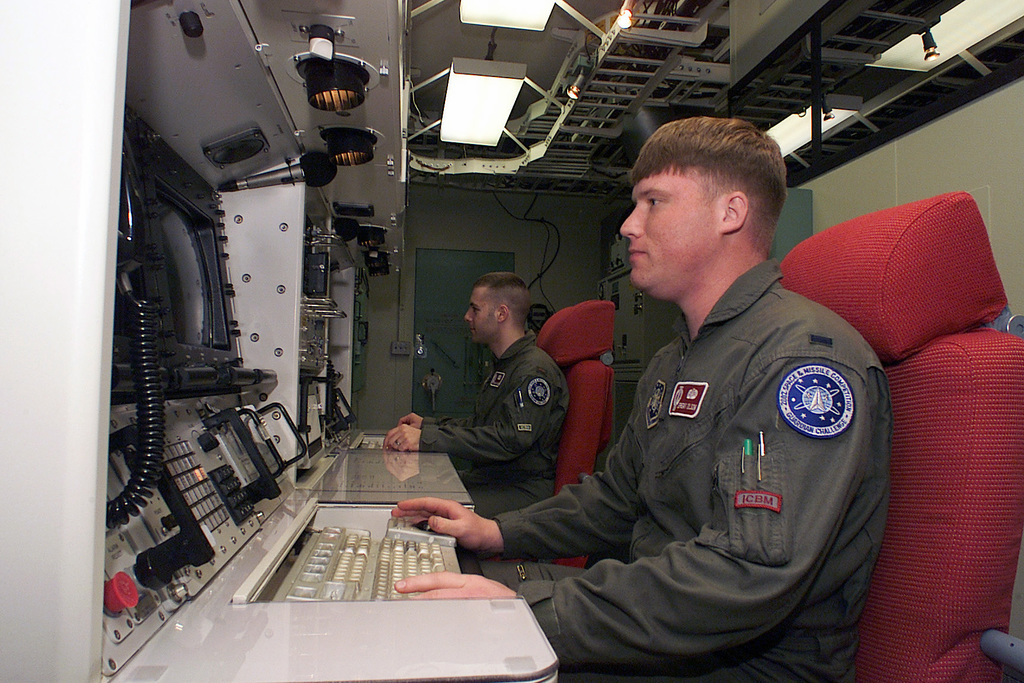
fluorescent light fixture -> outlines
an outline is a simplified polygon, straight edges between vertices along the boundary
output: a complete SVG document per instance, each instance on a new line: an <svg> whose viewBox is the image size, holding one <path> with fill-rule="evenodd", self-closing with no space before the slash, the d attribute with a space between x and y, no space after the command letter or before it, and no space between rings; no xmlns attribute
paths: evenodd
<svg viewBox="0 0 1024 683"><path fill-rule="evenodd" d="M461 0L460 16L463 23L530 30L543 31L553 8L555 0L516 0L512 2L505 0Z"/></svg>
<svg viewBox="0 0 1024 683"><path fill-rule="evenodd" d="M527 70L525 64L463 58L454 58L450 71L440 129L440 136L443 141L491 146L497 145L525 79Z"/></svg>
<svg viewBox="0 0 1024 683"><path fill-rule="evenodd" d="M796 151L812 140L812 112L810 106L801 114L793 114L771 128L766 132L779 144L783 157ZM825 117L822 122L822 132L824 138L824 133L838 126L849 119L857 113L856 109L833 108L830 112L831 118Z"/></svg>
<svg viewBox="0 0 1024 683"><path fill-rule="evenodd" d="M1020 0L966 0L942 15L939 23L930 28L941 55L936 59L925 61L922 46L922 39L919 33L912 34L883 53L871 66L920 71L928 71L940 65L1024 16L1024 2Z"/></svg>

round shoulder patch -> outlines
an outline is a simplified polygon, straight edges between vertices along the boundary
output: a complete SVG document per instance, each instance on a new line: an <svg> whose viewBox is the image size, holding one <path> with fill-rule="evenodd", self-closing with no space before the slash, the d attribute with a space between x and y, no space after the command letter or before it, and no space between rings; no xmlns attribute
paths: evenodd
<svg viewBox="0 0 1024 683"><path fill-rule="evenodd" d="M852 421L854 410L854 399L849 384L841 374L828 366L817 364L808 364L796 368L786 375L779 386L778 405L780 413L789 425L802 434L815 438L832 438L844 432Z"/></svg>
<svg viewBox="0 0 1024 683"><path fill-rule="evenodd" d="M530 400L539 406L546 405L550 399L551 393L550 386L544 378L537 377L530 381L527 388L527 393Z"/></svg>

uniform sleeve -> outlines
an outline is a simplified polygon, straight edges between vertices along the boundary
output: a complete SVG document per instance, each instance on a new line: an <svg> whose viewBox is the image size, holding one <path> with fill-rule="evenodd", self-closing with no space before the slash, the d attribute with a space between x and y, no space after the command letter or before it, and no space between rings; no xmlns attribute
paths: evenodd
<svg viewBox="0 0 1024 683"><path fill-rule="evenodd" d="M711 486L712 518L690 540L669 542L660 552L626 563L605 559L577 577L551 582L524 582L520 588L563 664L669 662L738 646L759 637L826 594L844 590L843 579L874 559L880 538L865 538L865 521L848 518L885 509L890 415L884 373L877 367L860 374L843 366L855 406L850 424L841 434L827 438L813 438L788 425L781 417L777 402L781 380L799 363L783 360L750 382L714 434L691 445L693 449L711 449L711 453L680 453L681 463L691 456L708 457L716 464ZM521 516L502 516L502 532L512 537L523 532L530 542L506 537L506 551L514 551L537 541L525 520L538 509L534 505ZM742 453L744 438L756 439L764 432L765 454L760 463ZM617 510L624 512L628 491L621 490L617 504L613 496L606 497L601 519ZM622 485L630 468L620 465L611 481ZM641 489L647 485L637 466L633 485ZM601 533L621 539L623 527ZM761 491L770 495L746 498L745 491ZM863 595L842 595L855 604ZM585 535L596 537L598 532L583 526ZM608 480L595 482L592 489L597 492ZM821 570L828 558L831 574ZM863 498L859 507L850 508L856 498Z"/></svg>
<svg viewBox="0 0 1024 683"><path fill-rule="evenodd" d="M506 557L545 560L600 552L621 555L628 546L637 514L638 453L631 428L628 424L607 457L606 467L581 483L564 486L556 495L522 509L502 514L496 518L504 540Z"/></svg>
<svg viewBox="0 0 1024 683"><path fill-rule="evenodd" d="M530 450L536 442L554 431L559 431L565 415L565 400L562 387L556 382L543 380L547 390L546 395L530 385L540 379L538 374L523 378L490 412L492 417L487 424L474 425L470 419L449 420L436 424L424 424L420 439L420 450L444 452L477 464L496 464L513 460Z"/></svg>
<svg viewBox="0 0 1024 683"><path fill-rule="evenodd" d="M461 417L457 418L453 417L442 417L440 418L432 419L424 418L423 429L425 429L429 426L437 427L441 426L456 427L467 427L472 425L472 417Z"/></svg>

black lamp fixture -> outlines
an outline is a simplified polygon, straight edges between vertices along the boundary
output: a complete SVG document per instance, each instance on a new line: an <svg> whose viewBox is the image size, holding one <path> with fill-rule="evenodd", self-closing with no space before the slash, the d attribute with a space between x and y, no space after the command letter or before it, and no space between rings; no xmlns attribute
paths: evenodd
<svg viewBox="0 0 1024 683"><path fill-rule="evenodd" d="M581 55L577 59L575 64L571 71L571 81L565 89L566 96L573 101L578 100L585 82L588 76L592 71L594 64L588 55L585 56Z"/></svg>
<svg viewBox="0 0 1024 683"><path fill-rule="evenodd" d="M927 62L933 61L938 59L940 55L937 45L930 28L927 29L921 34L923 43L924 55L924 60Z"/></svg>
<svg viewBox="0 0 1024 683"><path fill-rule="evenodd" d="M366 129L347 127L329 127L321 130L321 136L327 144L328 153L335 164L342 166L352 166L366 163L372 160L374 156L374 146L377 142L377 136L371 131Z"/></svg>
<svg viewBox="0 0 1024 683"><path fill-rule="evenodd" d="M359 233L359 224L356 219L347 217L333 217L332 226L335 232L343 241L347 242L356 238Z"/></svg>
<svg viewBox="0 0 1024 683"><path fill-rule="evenodd" d="M365 101L367 85L371 76L358 60L349 59L334 53L335 31L328 26L317 24L309 27L309 53L298 57L297 71L305 83L308 102L314 108L331 112L345 111L357 107Z"/></svg>
<svg viewBox="0 0 1024 683"><path fill-rule="evenodd" d="M832 109L828 101L827 97L822 97L822 121L830 121L835 118L835 114Z"/></svg>
<svg viewBox="0 0 1024 683"><path fill-rule="evenodd" d="M384 245L386 240L386 230L383 226L379 226L370 224L360 224L358 230L357 237L360 246L372 249Z"/></svg>
<svg viewBox="0 0 1024 683"><path fill-rule="evenodd" d="M566 93L569 98L573 100L579 100L581 90L584 80L584 75L581 70L575 77L573 81L566 89Z"/></svg>

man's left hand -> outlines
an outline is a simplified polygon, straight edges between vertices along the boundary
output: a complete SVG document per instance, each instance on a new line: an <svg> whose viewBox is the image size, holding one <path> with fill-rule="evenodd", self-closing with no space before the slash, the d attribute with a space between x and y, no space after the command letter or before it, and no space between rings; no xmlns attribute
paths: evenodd
<svg viewBox="0 0 1024 683"><path fill-rule="evenodd" d="M419 593L413 598L428 599L487 598L511 598L517 596L514 591L502 584L478 575L446 572L436 572L411 577L398 581L395 586L398 593Z"/></svg>
<svg viewBox="0 0 1024 683"><path fill-rule="evenodd" d="M387 432L383 444L384 448L400 451L418 451L419 449L421 430L406 424L400 424Z"/></svg>

